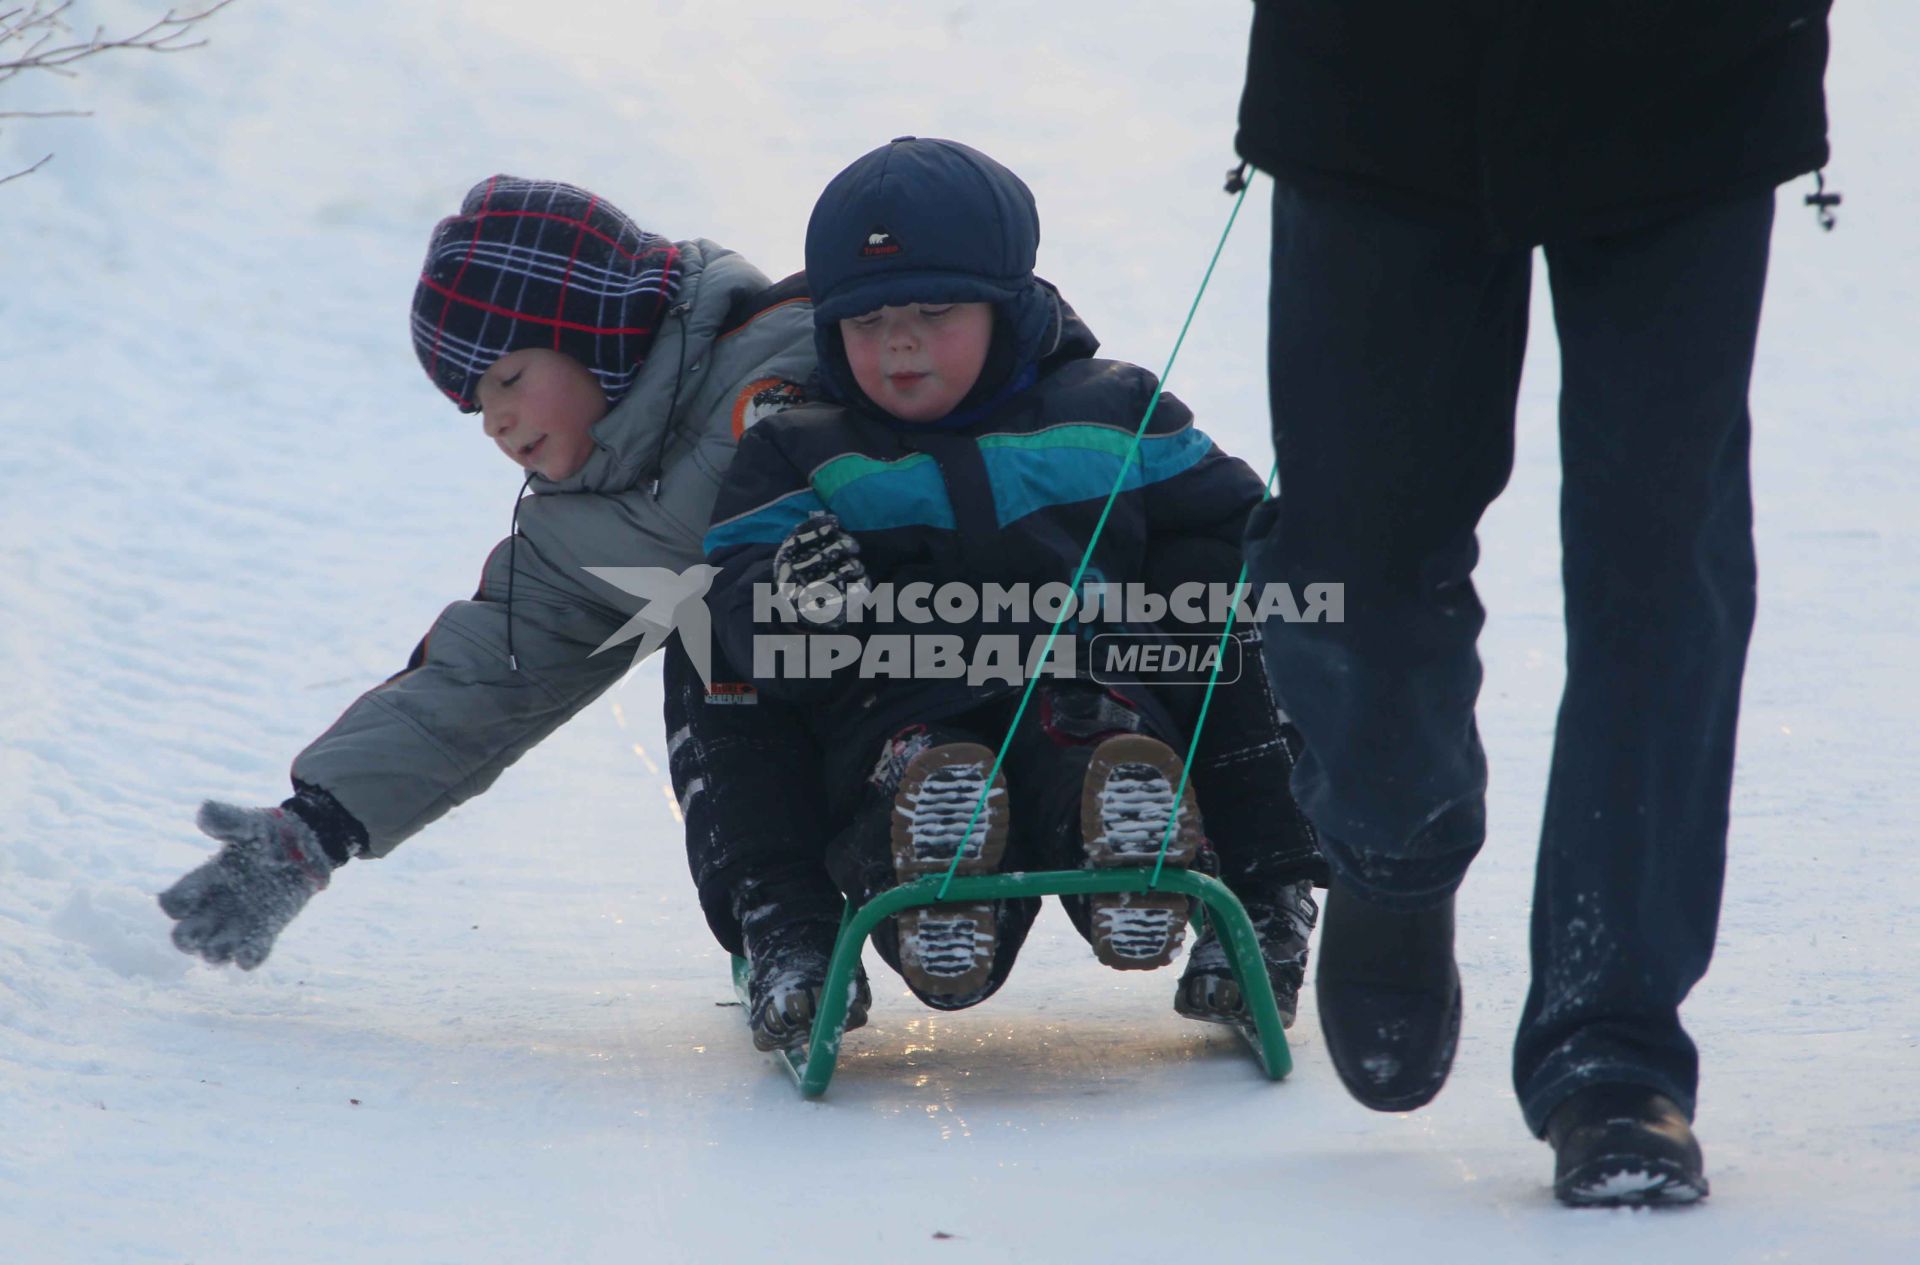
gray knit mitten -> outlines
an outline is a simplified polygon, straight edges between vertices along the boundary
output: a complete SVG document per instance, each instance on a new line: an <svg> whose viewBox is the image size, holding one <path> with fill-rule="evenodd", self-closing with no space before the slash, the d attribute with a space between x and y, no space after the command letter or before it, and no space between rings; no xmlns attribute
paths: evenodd
<svg viewBox="0 0 1920 1265"><path fill-rule="evenodd" d="M157 898L163 911L178 922L171 936L177 948L216 964L231 961L244 970L252 970L266 959L279 933L301 911L312 895L328 886L333 866L313 829L297 814L284 808L249 808L207 800L198 811L197 824L202 831L224 845L214 858L190 872Z"/></svg>

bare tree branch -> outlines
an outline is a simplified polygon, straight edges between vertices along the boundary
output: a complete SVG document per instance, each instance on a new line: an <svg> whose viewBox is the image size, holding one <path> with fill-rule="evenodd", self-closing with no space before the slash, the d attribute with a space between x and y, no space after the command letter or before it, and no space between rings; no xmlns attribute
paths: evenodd
<svg viewBox="0 0 1920 1265"><path fill-rule="evenodd" d="M22 178L33 173L43 166L53 158L53 154L49 153L30 166L5 176L0 176L0 186L13 180Z"/></svg>
<svg viewBox="0 0 1920 1265"><path fill-rule="evenodd" d="M65 20L75 0L35 0L0 10L0 86L31 70L69 78L76 74L66 68L74 63L109 51L132 50L160 53L180 52L205 46L205 38L191 38L201 23L230 5L235 0L218 0L184 16L172 8L144 28L123 36L110 36L104 27L96 27L91 36L83 40L72 40L72 29ZM0 118L87 117L90 111L0 111ZM28 168L0 178L0 185L34 172L54 156L50 153Z"/></svg>
<svg viewBox="0 0 1920 1265"><path fill-rule="evenodd" d="M23 51L0 61L0 82L28 70L57 68L109 50L134 49L156 52L176 52L204 46L205 39L189 40L197 25L231 4L234 0L217 0L206 8L184 16L171 9L144 28L125 36L109 37L103 27L97 27L89 39L49 47L55 39L70 32L63 19L74 0L59 0L51 5L45 0L36 0L31 6L0 15L0 47L31 36L33 42Z"/></svg>

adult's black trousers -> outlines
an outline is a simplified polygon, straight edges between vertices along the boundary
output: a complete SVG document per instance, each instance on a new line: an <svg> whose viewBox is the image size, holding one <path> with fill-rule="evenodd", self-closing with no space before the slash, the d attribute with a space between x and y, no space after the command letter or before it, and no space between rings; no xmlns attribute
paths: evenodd
<svg viewBox="0 0 1920 1265"><path fill-rule="evenodd" d="M1515 1046L1514 1079L1529 1124L1538 1134L1552 1108L1584 1083L1640 1083L1693 1110L1698 1061L1677 1009L1710 960L1721 894L1737 710L1756 593L1748 467L1748 393L1773 213L1772 193L1726 200L1622 234L1549 241L1544 249L1563 370L1559 414L1566 669L1541 836L1532 919L1532 984ZM1279 186L1274 199L1269 369L1280 490L1249 524L1248 557L1256 582L1345 584L1343 623L1269 623L1263 631L1273 684L1307 746L1292 783L1335 874L1371 901L1417 908L1455 889L1483 840L1487 768L1475 721L1483 609L1472 581L1480 515L1506 484L1513 460L1516 395L1527 338L1532 252L1488 252L1477 235L1377 205Z"/></svg>

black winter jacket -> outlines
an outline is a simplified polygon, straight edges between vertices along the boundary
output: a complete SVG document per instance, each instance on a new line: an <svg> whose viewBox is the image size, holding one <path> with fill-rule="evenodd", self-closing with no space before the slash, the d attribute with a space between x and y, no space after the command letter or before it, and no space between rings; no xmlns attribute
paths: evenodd
<svg viewBox="0 0 1920 1265"><path fill-rule="evenodd" d="M1482 229L1491 245L1504 248L1632 228L1719 198L1764 190L1823 165L1828 156L1823 88L1829 0L1256 0L1237 148L1256 167L1310 190L1371 196Z"/></svg>
<svg viewBox="0 0 1920 1265"><path fill-rule="evenodd" d="M811 513L830 509L859 542L862 561L874 583L1046 584L1070 582L1157 382L1153 373L1134 365L1091 358L1098 343L1068 307L1055 298L1057 339L1037 367L1037 381L1007 397L978 421L958 430L893 422L838 404L803 405L763 420L745 433L725 479L705 543L709 561L721 568L707 599L716 638L736 670L753 675L754 637L790 631L794 625L754 621L752 586L772 584L773 557L782 538ZM1265 493L1262 479L1195 429L1187 407L1163 393L1092 558L1087 580L1115 585L1147 581L1147 544L1173 537L1203 538L1237 551L1248 516ZM957 679L859 679L851 666L827 681L752 675L756 685L771 696L812 705L832 763L840 771L871 766L886 738L907 724L954 717L1025 684ZM972 648L982 636L1018 636L1024 649L1046 636L1051 620L850 625L841 635L941 634L958 636ZM1170 715L1139 682L1113 681L1166 732L1176 731ZM1089 660L1083 645L1076 659L1084 676Z"/></svg>

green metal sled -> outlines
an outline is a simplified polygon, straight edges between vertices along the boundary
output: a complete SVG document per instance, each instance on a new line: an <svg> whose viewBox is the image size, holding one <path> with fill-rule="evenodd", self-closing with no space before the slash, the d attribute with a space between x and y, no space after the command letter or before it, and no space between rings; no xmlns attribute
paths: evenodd
<svg viewBox="0 0 1920 1265"><path fill-rule="evenodd" d="M878 922L909 907L1048 895L1172 891L1194 898L1216 929L1252 1020L1250 1025L1236 1025L1272 1081L1290 1073L1291 1058L1254 931L1240 900L1220 881L1181 868L1125 867L1099 870L1048 871L959 877L952 874L927 876L893 888L858 909L846 908L806 1051L783 1051L780 1056L807 1098L821 1096L831 1080L841 1044L848 992L866 939ZM1169 378L1200 302L1246 196L1245 164L1228 178L1227 192L1236 194L1233 209L1150 400L1069 587L1078 593L1099 539ZM1221 661L1217 659L1185 759L1190 769ZM742 957L733 958L732 971L736 991L747 1004L748 965ZM1044 663L1069 615L1064 609L1050 631L1038 661ZM1030 677L1012 724L1017 725L1040 677ZM1011 736L1011 726L992 770L998 774ZM1232 630L1231 615L1220 635L1223 647ZM1278 471L1277 463L1267 479L1269 493ZM1245 585L1248 571L1243 564L1237 584ZM970 818L964 831L970 836L975 822ZM1188 785L1183 774L1177 797Z"/></svg>
<svg viewBox="0 0 1920 1265"><path fill-rule="evenodd" d="M831 1081L840 1049L849 990L867 937L880 921L910 907L955 902L978 902L1045 895L1172 891L1196 899L1218 935L1253 1022L1240 1030L1270 1080L1280 1080L1292 1070L1292 1060L1253 927L1239 899L1219 880L1183 869L1163 869L1156 884L1151 866L1095 870L1041 871L952 878L934 875L901 884L855 910L850 904L845 911L807 1049L778 1052L805 1097L820 1097ZM733 985L744 1006L747 1000L748 967L744 957L732 958Z"/></svg>

